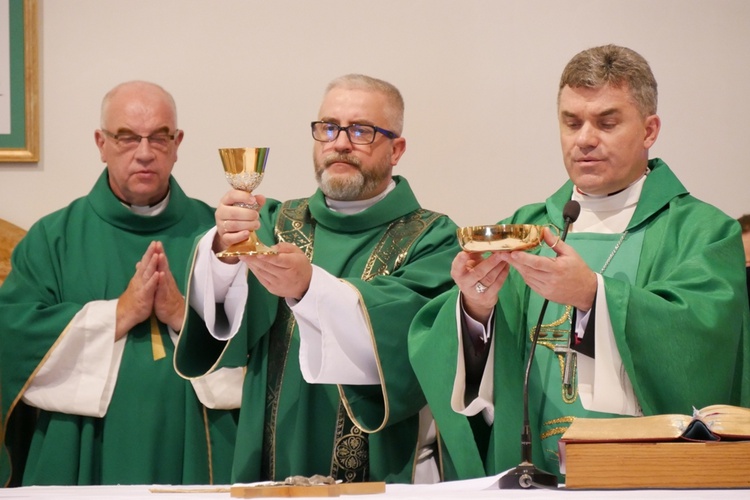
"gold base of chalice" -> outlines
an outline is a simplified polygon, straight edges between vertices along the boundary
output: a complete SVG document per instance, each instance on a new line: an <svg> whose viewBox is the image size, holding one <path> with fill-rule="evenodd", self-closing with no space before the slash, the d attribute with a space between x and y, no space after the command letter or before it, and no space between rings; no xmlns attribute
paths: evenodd
<svg viewBox="0 0 750 500"><path fill-rule="evenodd" d="M277 252L269 247L260 242L253 231L250 238L244 242L232 245L227 249L216 254L220 258L263 254L272 255L278 254Z"/></svg>

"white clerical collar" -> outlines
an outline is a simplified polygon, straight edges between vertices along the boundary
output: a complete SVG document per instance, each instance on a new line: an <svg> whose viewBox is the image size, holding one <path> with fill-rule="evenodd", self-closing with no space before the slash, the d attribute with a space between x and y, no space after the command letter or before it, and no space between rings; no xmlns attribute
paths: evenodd
<svg viewBox="0 0 750 500"><path fill-rule="evenodd" d="M578 201L583 206L584 204L594 211L605 210L617 210L636 203L639 199L642 188L649 171L647 168L643 175L625 188L615 193L607 195L590 195L582 192L577 187L574 189L572 199Z"/></svg>
<svg viewBox="0 0 750 500"><path fill-rule="evenodd" d="M578 219L574 225L576 232L618 233L624 231L634 212L640 197L645 180L650 170L646 169L643 175L623 190L610 195L596 196L584 194L575 188L571 199L580 202L581 212Z"/></svg>
<svg viewBox="0 0 750 500"><path fill-rule="evenodd" d="M387 187L383 192L372 198L364 200L347 201L335 200L326 197L325 200L327 205L331 210L348 215L356 214L374 205L386 197L396 186L395 182L392 178Z"/></svg>
<svg viewBox="0 0 750 500"><path fill-rule="evenodd" d="M157 215L163 212L166 208L170 197L170 193L168 192L166 197L161 201L154 205L148 206L129 205L125 203L122 204L132 211L132 212L140 215L153 216Z"/></svg>

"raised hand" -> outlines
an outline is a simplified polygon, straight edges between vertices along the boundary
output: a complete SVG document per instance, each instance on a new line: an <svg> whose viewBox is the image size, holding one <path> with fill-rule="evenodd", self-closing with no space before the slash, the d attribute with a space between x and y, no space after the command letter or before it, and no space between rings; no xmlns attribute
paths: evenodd
<svg viewBox="0 0 750 500"><path fill-rule="evenodd" d="M465 312L481 323L485 323L489 317L498 300L498 294L507 277L509 270L509 265L498 256L495 252L485 259L481 253L474 253L462 251L454 258L451 268L451 276L458 286L462 293L462 300Z"/></svg>
<svg viewBox="0 0 750 500"><path fill-rule="evenodd" d="M119 298L116 311L116 317L115 340L120 339L137 324L142 322L149 318L154 308L154 299L159 283L159 264L160 254L157 250L157 242L152 242L147 249L142 258L135 266L135 272L126 289Z"/></svg>
<svg viewBox="0 0 750 500"><path fill-rule="evenodd" d="M156 251L158 255L157 268L159 279L154 299L154 312L158 320L168 325L175 331L180 332L185 312L185 300L176 283L169 267L168 260L163 248L162 242L156 242Z"/></svg>
<svg viewBox="0 0 750 500"><path fill-rule="evenodd" d="M553 247L556 254L554 258L545 256L541 256L519 251L508 254L503 257L512 266L516 269L530 288L543 297L553 302L572 305L581 311L587 311L592 307L596 291L597 284L596 275L588 266L574 249L563 241L555 242L557 238L549 230L545 229L544 237L547 244Z"/></svg>
<svg viewBox="0 0 750 500"><path fill-rule="evenodd" d="M237 190L231 190L223 196L215 213L215 217L217 232L213 244L213 251L217 253L226 249L233 244L246 241L252 231L258 230L260 226L258 210L265 204L266 200L265 196L259 194L253 195L245 191ZM224 261L231 262L237 262L237 258L228 257ZM251 208L257 205L257 209Z"/></svg>

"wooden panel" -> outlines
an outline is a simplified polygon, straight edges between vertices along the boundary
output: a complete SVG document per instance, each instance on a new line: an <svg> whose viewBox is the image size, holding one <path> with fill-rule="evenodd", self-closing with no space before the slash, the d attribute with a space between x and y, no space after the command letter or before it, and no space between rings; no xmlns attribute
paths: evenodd
<svg viewBox="0 0 750 500"><path fill-rule="evenodd" d="M750 488L750 441L741 442L677 443L580 443L568 442L565 447L566 475L566 488L624 489L630 488Z"/></svg>

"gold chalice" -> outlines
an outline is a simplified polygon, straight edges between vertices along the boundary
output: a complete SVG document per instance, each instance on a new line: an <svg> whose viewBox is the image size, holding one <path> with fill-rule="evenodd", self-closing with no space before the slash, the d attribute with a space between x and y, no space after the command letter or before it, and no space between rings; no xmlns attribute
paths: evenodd
<svg viewBox="0 0 750 500"><path fill-rule="evenodd" d="M260 185L264 174L269 148L221 148L219 152L227 180L234 189L251 192ZM235 244L216 255L220 257L231 257L260 254L272 254L277 253L260 242L255 232L251 231L249 238L243 242ZM250 205L239 204L237 205L256 210L260 208L257 204Z"/></svg>
<svg viewBox="0 0 750 500"><path fill-rule="evenodd" d="M532 249L543 242L543 230L545 225L521 224L499 224L495 225L471 226L458 228L457 233L459 243L463 250L471 252L486 252L526 250ZM559 229L551 224L546 225L557 233L558 241L560 236Z"/></svg>

